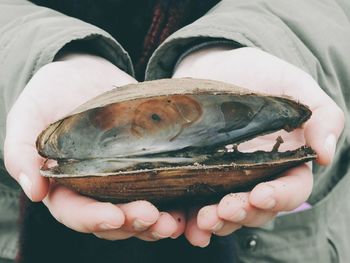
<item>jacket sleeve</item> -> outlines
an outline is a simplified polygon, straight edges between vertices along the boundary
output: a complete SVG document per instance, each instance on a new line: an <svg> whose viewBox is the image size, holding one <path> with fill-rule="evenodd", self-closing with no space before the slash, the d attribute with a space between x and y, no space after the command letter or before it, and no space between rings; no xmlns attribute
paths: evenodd
<svg viewBox="0 0 350 263"><path fill-rule="evenodd" d="M16 99L35 72L44 65L50 63L58 52L60 50L69 43L80 42L80 46L86 45L93 49L95 53L106 58L123 70L132 75L133 73L131 61L128 55L118 43L106 32L92 25L62 14L47 8L41 7L24 0L0 0L0 159L2 159L5 130L6 116ZM4 170L0 169L0 182L5 181Z"/></svg>
<svg viewBox="0 0 350 263"><path fill-rule="evenodd" d="M307 1L299 0L290 1L286 0L222 0L202 18L176 32L165 41L154 53L148 66L146 75L148 79L154 79L171 76L176 62L182 53L197 45L203 45L203 42L212 43L228 40L235 44L252 47L257 47L286 61L297 66L312 75L333 98L345 109L345 101L336 94L342 93L341 88L343 87L343 93L349 97L350 69L350 3L346 0L311 0Z"/></svg>

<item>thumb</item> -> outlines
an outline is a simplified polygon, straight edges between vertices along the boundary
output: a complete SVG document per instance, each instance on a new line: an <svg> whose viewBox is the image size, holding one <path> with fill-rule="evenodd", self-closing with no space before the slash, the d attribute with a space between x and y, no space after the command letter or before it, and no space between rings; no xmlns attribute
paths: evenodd
<svg viewBox="0 0 350 263"><path fill-rule="evenodd" d="M29 199L33 201L40 201L47 195L49 183L48 179L43 177L39 173L39 167L41 166L43 159L38 155L34 146L26 144L17 143L5 140L4 160L6 168L12 177L18 182Z"/></svg>
<svg viewBox="0 0 350 263"><path fill-rule="evenodd" d="M305 135L307 144L311 146L316 152L318 156L317 162L322 165L326 165L330 164L334 156L336 148L336 144L339 137L344 127L344 114L342 111L333 101L329 100L322 104L317 108L313 110L313 113L310 119L306 124L305 129Z"/></svg>

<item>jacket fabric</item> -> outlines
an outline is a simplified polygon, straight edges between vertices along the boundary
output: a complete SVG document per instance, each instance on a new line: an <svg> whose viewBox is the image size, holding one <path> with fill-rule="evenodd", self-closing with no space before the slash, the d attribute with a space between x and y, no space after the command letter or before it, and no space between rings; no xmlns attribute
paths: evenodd
<svg viewBox="0 0 350 263"><path fill-rule="evenodd" d="M171 77L174 67L181 56L188 51L212 43L228 42L237 45L259 48L280 58L306 71L317 81L320 86L344 111L346 120L346 127L339 141L335 158L331 166L325 167L314 165L314 189L308 201L313 208L298 213L288 214L280 216L262 228L244 228L227 237L215 239L208 255L205 249L199 251L180 241L162 241L155 245L137 241L127 248L131 256L143 251L142 257L132 262L140 262L148 256L152 262L162 262L153 257L162 251L181 255L179 251L203 258L202 262L232 262L236 259L240 262L350 262L350 228L346 226L350 220L350 205L346 204L350 196L348 189L350 185L350 132L349 128L350 88L350 3L346 0L297 0L293 1L281 0L221 0L208 13L203 14L210 4L199 12L196 19L192 16L177 26L182 28L173 33L167 35L156 49L151 48L144 58L146 80ZM22 0L0 0L0 157L3 156L3 143L6 132L5 127L7 114L26 84L39 68L53 61L57 53L65 46L76 43L108 59L117 66L131 75L135 75L135 68L142 57L144 46L140 48L127 43L132 41L122 37L122 33L117 32L118 23L113 25L113 29L107 27L98 16L89 19L73 12L80 8L60 7L60 1L38 2L41 6ZM17 252L18 238L17 218L19 207L19 189L1 165L0 174L0 262L6 262L14 258ZM54 241L54 236L43 236L42 242L56 248L52 253L65 253ZM138 29L136 18L135 23L135 32L145 32L139 38L140 44L146 38L148 28ZM40 226L44 217L33 217L27 222L34 222L32 226ZM31 209L34 215L45 209L38 204ZM100 2L118 5L122 0L105 0ZM50 233L73 232L58 225L58 230ZM98 240L99 248L113 245ZM120 248L133 241L114 243ZM145 21L152 16L144 16ZM98 246L88 245L89 249ZM72 1L76 6L79 1ZM130 262L125 258L124 262Z"/></svg>

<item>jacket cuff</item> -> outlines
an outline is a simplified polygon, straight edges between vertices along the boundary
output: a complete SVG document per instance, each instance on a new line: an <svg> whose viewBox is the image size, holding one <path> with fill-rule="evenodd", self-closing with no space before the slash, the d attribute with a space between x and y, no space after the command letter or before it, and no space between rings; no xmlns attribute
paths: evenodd
<svg viewBox="0 0 350 263"><path fill-rule="evenodd" d="M256 47L278 56L302 69L309 72L310 70L304 58L302 58L300 52L297 51L290 39L286 37L284 33L280 32L276 33L274 38L264 37L260 38L254 34L249 34L242 28L239 30L235 30L233 26L227 26L223 25L217 26L213 25L209 26L200 24L200 20L176 32L167 39L153 54L146 70L146 79L151 79L168 78L172 76L172 73L177 62L183 53L195 46L202 43L216 41L231 42L234 48L245 46L248 47ZM283 43L274 40L280 35L284 39ZM282 54L286 51L294 53L286 56ZM253 31L262 31L254 24L255 30ZM263 27L267 27L266 23ZM275 29L279 31L281 29Z"/></svg>
<svg viewBox="0 0 350 263"><path fill-rule="evenodd" d="M181 63L184 58L192 53L205 48L221 46L222 47L226 47L234 49L242 47L244 47L236 42L223 39L214 39L212 40L203 42L196 45L192 46L183 52L177 59L175 65L173 69L172 76L174 73L174 72L179 64Z"/></svg>

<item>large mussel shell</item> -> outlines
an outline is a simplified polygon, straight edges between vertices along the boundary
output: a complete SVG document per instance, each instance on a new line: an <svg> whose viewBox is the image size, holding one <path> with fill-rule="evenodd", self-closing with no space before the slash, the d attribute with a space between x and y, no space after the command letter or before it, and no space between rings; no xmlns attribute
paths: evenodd
<svg viewBox="0 0 350 263"><path fill-rule="evenodd" d="M247 189L259 182L275 177L284 170L315 158L315 153L307 147L281 153L276 151L268 152L241 153L237 151L227 152L224 147L229 144L235 144L282 129L289 131L299 127L311 116L309 108L289 98L258 94L236 86L214 81L189 79L172 79L146 82L119 87L98 97L79 107L70 115L54 123L41 133L37 141L37 147L40 154L47 158L57 160L58 165L50 168L43 166L42 175L56 179L61 183L83 194L102 200L121 202L142 199L146 199L158 204L163 203L167 204L183 201L204 202L229 192Z"/></svg>

